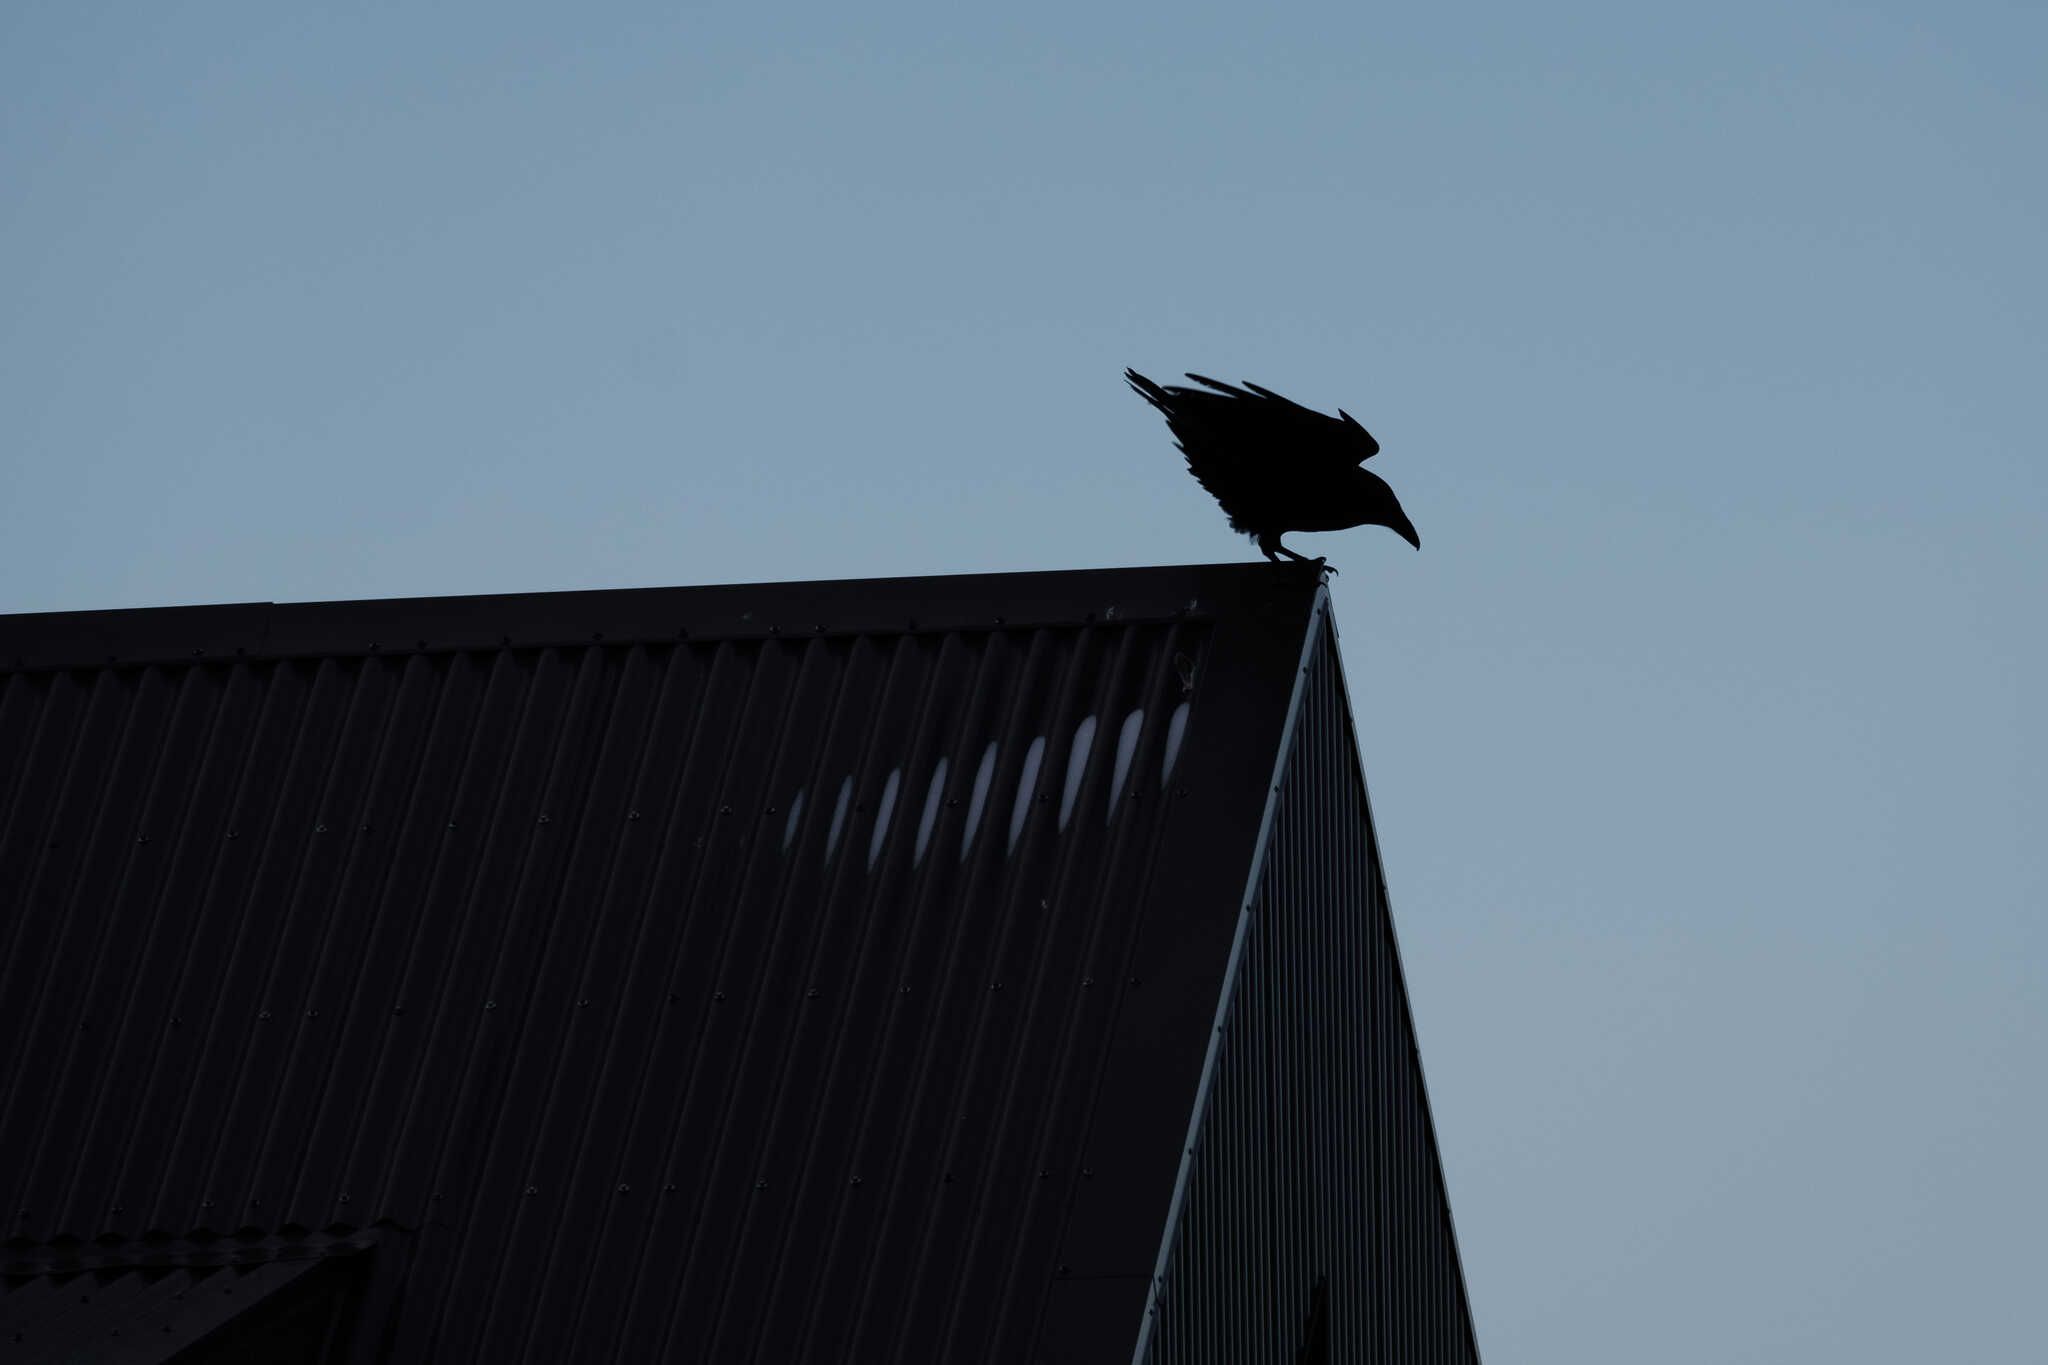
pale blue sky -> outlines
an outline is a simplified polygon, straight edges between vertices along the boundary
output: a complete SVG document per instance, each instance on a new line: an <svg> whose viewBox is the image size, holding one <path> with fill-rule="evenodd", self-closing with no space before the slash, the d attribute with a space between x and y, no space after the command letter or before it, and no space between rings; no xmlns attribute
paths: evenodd
<svg viewBox="0 0 2048 1365"><path fill-rule="evenodd" d="M2043 376L2048 374L2048 9L2022 4L1083 5L349 6L79 3L0 12L0 611L1123 565L1247 558L1118 371L1245 377L1362 417L1424 539L1420 555L1383 530L1299 539L1343 566L1334 593L1483 1349L1501 1363L2015 1360L2039 1355L2048 1209L2048 760Z"/></svg>

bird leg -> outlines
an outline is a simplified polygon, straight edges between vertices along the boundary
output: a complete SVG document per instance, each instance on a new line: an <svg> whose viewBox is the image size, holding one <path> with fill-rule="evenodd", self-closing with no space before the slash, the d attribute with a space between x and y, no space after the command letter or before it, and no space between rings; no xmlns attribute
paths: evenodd
<svg viewBox="0 0 2048 1365"><path fill-rule="evenodd" d="M1308 557L1285 547L1279 534L1261 534L1257 540L1258 547L1268 560L1277 563L1280 555L1297 562L1313 564L1333 575L1339 571L1328 565L1325 557Z"/></svg>

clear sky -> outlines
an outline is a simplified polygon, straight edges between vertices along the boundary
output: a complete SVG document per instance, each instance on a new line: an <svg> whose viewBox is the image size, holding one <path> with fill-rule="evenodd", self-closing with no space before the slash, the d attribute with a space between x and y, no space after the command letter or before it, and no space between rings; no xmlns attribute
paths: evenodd
<svg viewBox="0 0 2048 1365"><path fill-rule="evenodd" d="M1362 418L1424 541L1420 555L1382 529L1297 539L1342 565L1334 594L1482 1346L1499 1363L2040 1359L2048 1153L2048 470L2048 10L2037 4L855 5L63 4L0 10L0 611L1151 564L1248 558L1119 370L1245 377Z"/></svg>

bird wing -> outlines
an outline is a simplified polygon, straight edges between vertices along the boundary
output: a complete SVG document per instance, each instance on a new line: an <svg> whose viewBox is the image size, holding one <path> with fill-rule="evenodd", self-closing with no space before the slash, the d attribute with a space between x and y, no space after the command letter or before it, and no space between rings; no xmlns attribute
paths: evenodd
<svg viewBox="0 0 2048 1365"><path fill-rule="evenodd" d="M1216 392L1211 395L1195 389L1169 387L1164 391L1177 399L1184 395L1196 401L1190 404L1190 416L1199 416L1213 439L1279 448L1306 458L1341 459L1347 464L1361 464L1381 449L1375 439L1342 408L1334 419L1248 380L1240 387L1190 372L1186 377Z"/></svg>
<svg viewBox="0 0 2048 1365"><path fill-rule="evenodd" d="M1163 414L1192 474L1223 508L1236 530L1256 532L1300 523L1302 500L1319 501L1328 485L1378 449L1369 435L1349 419L1330 418L1256 386L1240 388L1192 374L1187 377L1207 387L1161 386L1132 370L1125 371L1128 384Z"/></svg>

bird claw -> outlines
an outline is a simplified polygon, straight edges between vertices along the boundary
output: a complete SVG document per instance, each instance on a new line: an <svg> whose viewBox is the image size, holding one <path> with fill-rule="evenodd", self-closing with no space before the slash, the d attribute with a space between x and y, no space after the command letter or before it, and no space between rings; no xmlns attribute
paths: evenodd
<svg viewBox="0 0 2048 1365"><path fill-rule="evenodd" d="M1339 573L1338 569L1328 564L1326 557L1318 556L1312 561L1320 571L1333 576Z"/></svg>

